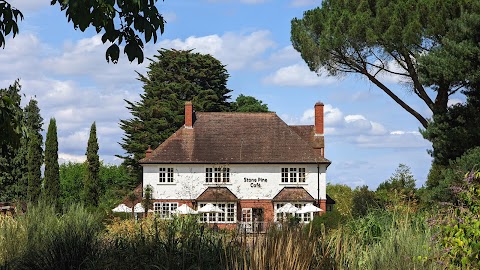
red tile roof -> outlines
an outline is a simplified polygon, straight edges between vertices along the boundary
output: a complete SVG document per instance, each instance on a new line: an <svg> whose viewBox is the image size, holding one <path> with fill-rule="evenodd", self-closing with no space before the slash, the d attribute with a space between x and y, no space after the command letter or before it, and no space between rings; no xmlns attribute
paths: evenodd
<svg viewBox="0 0 480 270"><path fill-rule="evenodd" d="M239 199L226 187L209 187L196 199L196 201L213 202L229 202L236 201Z"/></svg>
<svg viewBox="0 0 480 270"><path fill-rule="evenodd" d="M274 113L248 113L200 112L195 114L196 118L192 128L181 128L152 152L150 157L140 160L141 164L176 163L205 163L209 164L224 163L331 163L326 159L321 157L314 148L313 134L314 126L289 126Z"/></svg>
<svg viewBox="0 0 480 270"><path fill-rule="evenodd" d="M273 199L273 201L284 202L304 202L315 201L315 199L302 187L284 187Z"/></svg>

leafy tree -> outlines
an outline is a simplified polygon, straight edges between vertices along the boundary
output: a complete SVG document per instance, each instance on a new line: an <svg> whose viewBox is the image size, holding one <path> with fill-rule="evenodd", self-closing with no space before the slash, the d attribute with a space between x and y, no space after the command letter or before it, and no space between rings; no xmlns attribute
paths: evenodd
<svg viewBox="0 0 480 270"><path fill-rule="evenodd" d="M23 112L20 106L21 98L20 93L21 87L18 81L15 81L15 83L7 88L3 89L0 89L0 106L4 106L4 110L0 112L0 185L0 201L9 201L17 198L18 185L17 181L18 173L17 163L19 162L18 153L19 153L20 141L23 135L21 126Z"/></svg>
<svg viewBox="0 0 480 270"><path fill-rule="evenodd" d="M158 29L163 35L165 22L155 5L158 0L138 0L134 1L110 0L82 1L62 0L51 0L51 5L60 5L60 10L64 11L68 21L72 23L75 29L80 29L82 32L91 27L95 29L97 33L103 32L102 39L103 43L109 42L114 43L106 50L106 57L107 61L117 62L119 57L120 52L119 45L125 43L124 52L128 57L129 61L138 60L138 63L142 63L144 59L143 51L144 45L142 40L138 33L142 33L146 43L149 43L153 37L153 42L156 43ZM12 33L14 38L19 31L17 23L19 18L23 19L22 13L17 9L13 7L5 0L0 0L0 46L5 46L5 36Z"/></svg>
<svg viewBox="0 0 480 270"><path fill-rule="evenodd" d="M448 202L455 203L456 197L451 187L456 187L461 186L464 175L472 170L480 168L480 146L467 151L460 157L450 162L449 166L445 166L434 164L430 170L426 184L426 190L424 196L424 200L427 202Z"/></svg>
<svg viewBox="0 0 480 270"><path fill-rule="evenodd" d="M43 197L47 203L49 203L57 208L59 206L60 188L59 170L58 157L58 148L57 131L56 120L51 117L46 136L45 149L45 170L44 174Z"/></svg>
<svg viewBox="0 0 480 270"><path fill-rule="evenodd" d="M441 48L445 45L444 37L456 32L455 24L465 14L479 14L479 5L477 1L442 1L438 2L426 0L361 0L357 1L337 0L324 0L321 7L304 12L303 19L292 19L291 39L294 47L300 54L312 71L320 72L324 69L331 75L355 73L365 77L384 92L405 110L417 119L425 129L429 126L427 119L391 89L380 75L397 76L406 82L410 89L435 115L446 112L449 97L466 85L445 77L440 80L433 80L428 83L419 71L422 64L429 71L432 67L421 61L422 57ZM435 68L439 70L449 70L450 63L440 61Z"/></svg>
<svg viewBox="0 0 480 270"><path fill-rule="evenodd" d="M335 200L335 206L334 211L338 211L343 217L350 217L352 214L352 210L353 204L352 200L354 192L349 186L342 184L332 184L328 183L326 191L329 196Z"/></svg>
<svg viewBox="0 0 480 270"><path fill-rule="evenodd" d="M403 164L399 164L393 175L387 180L381 183L378 187L376 191L376 195L385 203L395 203L399 201L409 201L414 199L416 190L415 185L416 181L408 166Z"/></svg>
<svg viewBox="0 0 480 270"><path fill-rule="evenodd" d="M145 156L145 152L149 146L156 147L181 127L184 123L184 107L185 101L192 101L196 111L229 111L229 105L227 100L231 91L226 85L229 76L223 64L210 55L205 55L188 51L161 49L150 63L146 76L139 74L139 80L143 82L144 91L139 102L133 102L127 101L127 108L131 111L133 118L120 121L120 125L125 134L120 144L128 155L119 157L124 158L124 164L133 169L139 180L141 176L141 170L138 161Z"/></svg>
<svg viewBox="0 0 480 270"><path fill-rule="evenodd" d="M373 209L378 208L379 204L377 200L374 192L369 190L368 186L364 186L358 187L354 189L352 200L352 215L355 217L361 217L366 215L369 211Z"/></svg>
<svg viewBox="0 0 480 270"><path fill-rule="evenodd" d="M83 183L86 177L87 166L86 162L80 163L75 163L69 162L67 163L60 164L59 168L60 182L60 204L64 206L70 205L78 202L82 200Z"/></svg>
<svg viewBox="0 0 480 270"><path fill-rule="evenodd" d="M19 31L17 22L19 18L23 21L23 14L17 9L13 7L9 3L4 0L0 0L0 47L5 47L5 37L12 33L14 38Z"/></svg>
<svg viewBox="0 0 480 270"><path fill-rule="evenodd" d="M246 96L242 94L240 94L236 99L236 101L231 103L231 107L232 111L239 112L268 112L268 106L261 101L256 99L255 97L250 96Z"/></svg>
<svg viewBox="0 0 480 270"><path fill-rule="evenodd" d="M43 151L42 147L43 143L43 137L41 133L43 124L43 119L40 114L40 109L38 108L37 101L32 98L29 103L25 108L25 124L28 132L27 159L27 197L30 202L36 202L40 196L41 186L41 167L43 163Z"/></svg>
<svg viewBox="0 0 480 270"><path fill-rule="evenodd" d="M86 205L93 206L98 206L100 193L99 195L99 177L100 163L98 153L99 148L97 140L96 131L96 126L95 121L91 127L90 132L90 136L88 142L87 153L86 151L87 158L86 163L87 166L86 175L84 179L83 194L83 200Z"/></svg>

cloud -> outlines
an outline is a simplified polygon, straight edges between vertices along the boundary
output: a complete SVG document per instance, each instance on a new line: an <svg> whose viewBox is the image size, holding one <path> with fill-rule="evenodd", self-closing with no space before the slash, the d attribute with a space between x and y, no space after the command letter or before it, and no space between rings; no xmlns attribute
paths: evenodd
<svg viewBox="0 0 480 270"><path fill-rule="evenodd" d="M322 0L295 0L291 1L290 5L294 7L298 7L313 6L313 5L317 6L321 5Z"/></svg>
<svg viewBox="0 0 480 270"><path fill-rule="evenodd" d="M40 9L44 7L50 6L50 1L38 0L11 0L10 4L14 7L20 10L25 16L25 11L35 11Z"/></svg>
<svg viewBox="0 0 480 270"><path fill-rule="evenodd" d="M220 36L218 34L200 37L191 36L183 40L182 39L166 40L161 41L159 45L164 48L172 48L184 50L194 49L194 51L206 54L210 54L218 59L224 64L226 64L228 70L237 70L247 68L261 57L266 50L275 46L275 44L270 38L270 32L265 30L261 30L249 33L238 33L228 32Z"/></svg>
<svg viewBox="0 0 480 270"><path fill-rule="evenodd" d="M428 148L429 144L418 131L411 131L393 130L389 131L385 126L380 123L370 120L363 115L357 114L352 114L346 115L338 108L334 107L330 104L324 104L324 113L325 135L332 142L341 141L365 148ZM301 117L294 117L286 115L281 116L287 123L296 125L301 124L308 124L312 125L314 122L314 109L306 109Z"/></svg>
<svg viewBox="0 0 480 270"><path fill-rule="evenodd" d="M267 76L263 81L264 83L269 84L280 86L308 87L312 87L331 84L335 82L335 78L324 75L319 76L315 73L309 70L306 64L295 64L289 66L283 67L279 69L275 72Z"/></svg>

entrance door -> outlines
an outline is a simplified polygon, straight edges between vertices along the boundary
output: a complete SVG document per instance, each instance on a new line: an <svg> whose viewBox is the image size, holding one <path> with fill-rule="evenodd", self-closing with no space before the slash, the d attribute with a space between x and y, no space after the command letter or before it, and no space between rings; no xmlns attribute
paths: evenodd
<svg viewBox="0 0 480 270"><path fill-rule="evenodd" d="M251 233L253 230L253 213L252 208L243 208L242 211L242 230L243 230L248 233Z"/></svg>
<svg viewBox="0 0 480 270"><path fill-rule="evenodd" d="M264 209L262 208L254 208L252 209L253 221L253 228L254 232L263 232L264 230Z"/></svg>

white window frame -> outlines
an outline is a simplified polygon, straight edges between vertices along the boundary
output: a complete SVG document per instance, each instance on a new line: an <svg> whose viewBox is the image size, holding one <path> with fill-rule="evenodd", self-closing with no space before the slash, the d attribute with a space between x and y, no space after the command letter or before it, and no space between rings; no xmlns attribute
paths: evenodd
<svg viewBox="0 0 480 270"><path fill-rule="evenodd" d="M162 219L172 219L173 217L172 211L178 208L178 202L154 202L153 206L154 212L154 213Z"/></svg>
<svg viewBox="0 0 480 270"><path fill-rule="evenodd" d="M226 167L206 167L205 170L205 183L209 184L230 183L230 168Z"/></svg>
<svg viewBox="0 0 480 270"><path fill-rule="evenodd" d="M295 183L305 183L306 181L306 168L304 167L282 167L281 170L281 182L282 184Z"/></svg>
<svg viewBox="0 0 480 270"><path fill-rule="evenodd" d="M174 183L174 168L172 167L160 167L159 170L159 177L158 177L160 185L161 184L167 184Z"/></svg>
<svg viewBox="0 0 480 270"><path fill-rule="evenodd" d="M207 223L219 223L223 224L236 223L237 221L236 217L237 213L237 206L236 202L235 202L202 202L198 204L198 209L204 206L208 203L210 203L218 207L224 211L224 213L204 213L199 215L200 222Z"/></svg>

